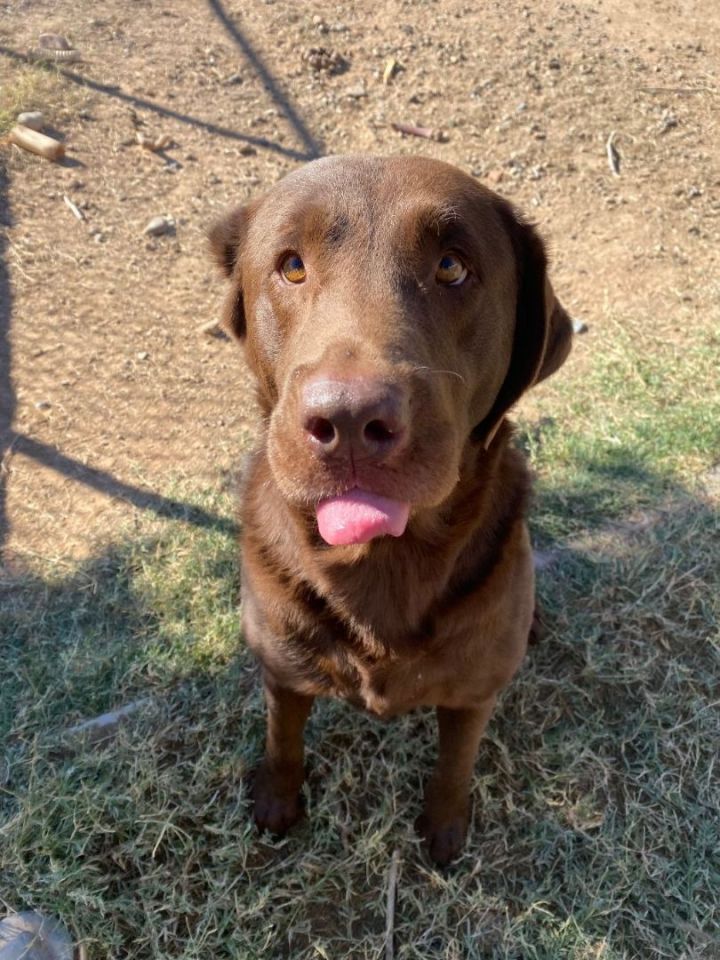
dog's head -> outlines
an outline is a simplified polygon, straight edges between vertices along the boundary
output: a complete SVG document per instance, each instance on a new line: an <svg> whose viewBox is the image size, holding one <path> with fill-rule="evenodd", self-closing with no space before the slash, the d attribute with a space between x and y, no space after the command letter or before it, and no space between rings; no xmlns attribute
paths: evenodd
<svg viewBox="0 0 720 960"><path fill-rule="evenodd" d="M458 480L462 454L468 443L489 445L505 414L525 390L558 369L570 351L571 325L547 281L545 249L537 234L504 200L452 166L425 158L348 156L318 160L288 175L264 196L231 212L210 231L211 249L232 284L226 307L226 326L245 343L247 359L257 379L261 404L269 418L268 453L273 475L284 496L294 504L317 507L321 534L331 543L363 542L381 533L402 534L410 511L437 506L449 496Z"/></svg>

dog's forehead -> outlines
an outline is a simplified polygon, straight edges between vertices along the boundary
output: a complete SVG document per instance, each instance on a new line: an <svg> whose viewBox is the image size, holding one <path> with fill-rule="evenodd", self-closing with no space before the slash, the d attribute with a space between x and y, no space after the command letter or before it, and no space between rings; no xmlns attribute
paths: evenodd
<svg viewBox="0 0 720 960"><path fill-rule="evenodd" d="M478 211L488 212L490 221L494 220L493 209L494 195L463 172L447 164L427 158L347 156L327 158L308 164L286 176L267 193L257 213L257 228L266 238L298 229L350 224L356 229L361 225L373 225L375 234L384 227L388 235L399 223L409 228L418 222L441 226L465 221L470 225L477 221Z"/></svg>

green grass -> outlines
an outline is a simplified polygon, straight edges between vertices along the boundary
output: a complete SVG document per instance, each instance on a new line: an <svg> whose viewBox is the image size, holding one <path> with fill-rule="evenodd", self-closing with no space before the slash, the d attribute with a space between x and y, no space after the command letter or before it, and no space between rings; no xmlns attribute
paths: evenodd
<svg viewBox="0 0 720 960"><path fill-rule="evenodd" d="M720 735L720 515L701 478L718 457L718 343L698 332L686 351L658 338L642 341L616 323L602 343L589 337L577 346L591 355L581 377L570 368L542 391L539 417L521 422L519 439L531 452L539 477L533 532L552 558L538 583L548 627L493 719L476 768L474 821L465 855L445 875L430 868L412 830L420 788L434 756L433 717L420 713L384 725L337 703L319 703L308 727L307 820L282 842L259 838L251 825L243 778L261 754L263 716L255 669L241 642L236 604L236 547L226 525L234 506L225 495L183 493L220 518L216 528L200 529L180 520L147 520L100 556L75 567L42 568L5 588L1 601L0 738L4 744L0 781L0 903L7 909L36 909L61 917L94 958L376 958L382 955L387 873L394 849L402 854L394 935L398 958L496 958L500 960L697 960L718 957L717 892L720 888L720 794L715 763ZM141 697L150 700L107 744L83 748L61 736L68 724Z"/></svg>

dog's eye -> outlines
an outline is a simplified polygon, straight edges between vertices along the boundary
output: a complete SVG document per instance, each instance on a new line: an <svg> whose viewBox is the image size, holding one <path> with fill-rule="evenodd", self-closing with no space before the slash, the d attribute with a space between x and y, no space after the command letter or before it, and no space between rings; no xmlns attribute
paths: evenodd
<svg viewBox="0 0 720 960"><path fill-rule="evenodd" d="M468 273L467 269L459 258L453 254L445 254L441 259L438 265L435 278L439 284L451 286L458 286L463 283Z"/></svg>
<svg viewBox="0 0 720 960"><path fill-rule="evenodd" d="M304 264L301 258L296 253L291 253L284 257L280 267L282 275L291 283L296 284L302 283L306 277L306 272Z"/></svg>

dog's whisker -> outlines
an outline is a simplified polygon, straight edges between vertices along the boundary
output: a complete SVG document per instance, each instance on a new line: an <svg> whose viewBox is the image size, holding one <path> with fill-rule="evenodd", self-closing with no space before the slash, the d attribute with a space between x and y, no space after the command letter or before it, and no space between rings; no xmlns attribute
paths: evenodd
<svg viewBox="0 0 720 960"><path fill-rule="evenodd" d="M414 372L421 373L429 373L444 374L456 377L466 386L466 380L461 374L456 371L429 367L425 366L415 366L413 368Z"/></svg>

